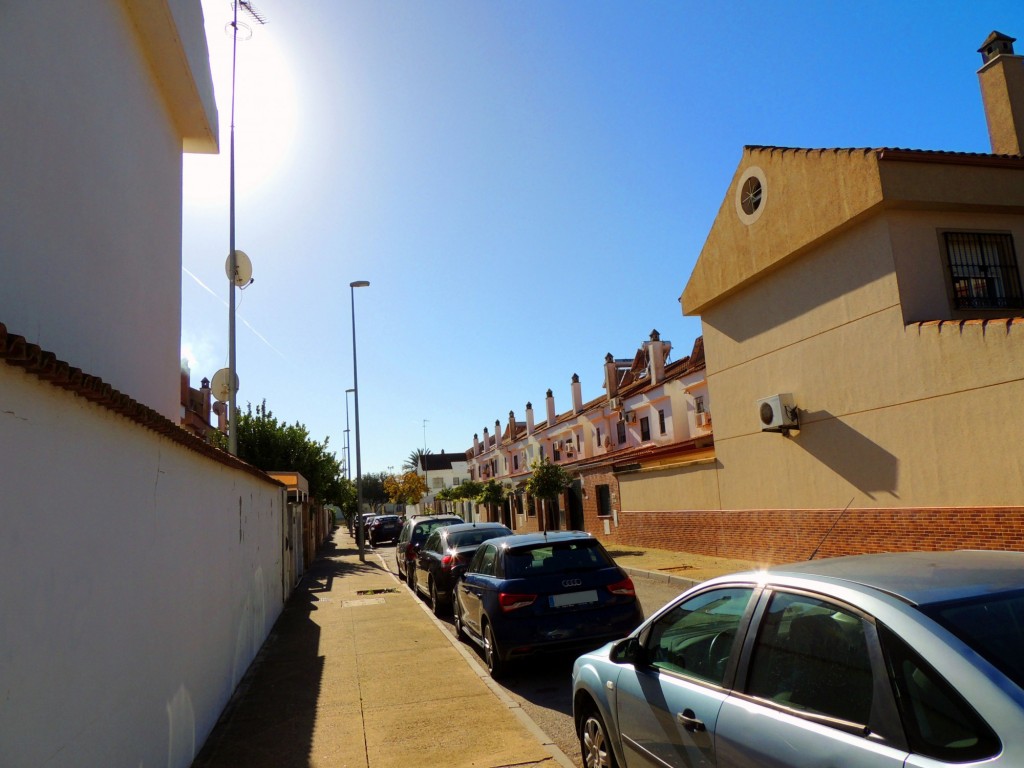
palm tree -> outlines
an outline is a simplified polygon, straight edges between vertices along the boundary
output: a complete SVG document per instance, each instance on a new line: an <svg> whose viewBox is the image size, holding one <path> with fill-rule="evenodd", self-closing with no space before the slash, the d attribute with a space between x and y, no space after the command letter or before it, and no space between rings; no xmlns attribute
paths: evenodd
<svg viewBox="0 0 1024 768"><path fill-rule="evenodd" d="M422 457L433 453L429 448L421 449L417 448L411 452L401 467L408 471L415 471L420 469L422 464Z"/></svg>

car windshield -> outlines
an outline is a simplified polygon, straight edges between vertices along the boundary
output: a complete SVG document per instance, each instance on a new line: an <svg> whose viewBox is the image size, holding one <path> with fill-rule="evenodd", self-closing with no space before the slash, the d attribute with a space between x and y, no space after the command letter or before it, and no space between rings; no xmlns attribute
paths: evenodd
<svg viewBox="0 0 1024 768"><path fill-rule="evenodd" d="M508 535L509 531L498 528L496 529L481 529L465 531L449 535L448 542L450 547L456 548L460 547L477 546L490 539L502 536Z"/></svg>
<svg viewBox="0 0 1024 768"><path fill-rule="evenodd" d="M511 550L507 553L505 563L505 574L507 578L519 578L547 573L594 570L611 566L612 562L607 554L597 541L592 539L551 543L541 543L535 546Z"/></svg>
<svg viewBox="0 0 1024 768"><path fill-rule="evenodd" d="M951 602L922 606L921 610L969 645L1019 686L1024 688L1024 656L1020 652L1024 644L1024 589Z"/></svg>

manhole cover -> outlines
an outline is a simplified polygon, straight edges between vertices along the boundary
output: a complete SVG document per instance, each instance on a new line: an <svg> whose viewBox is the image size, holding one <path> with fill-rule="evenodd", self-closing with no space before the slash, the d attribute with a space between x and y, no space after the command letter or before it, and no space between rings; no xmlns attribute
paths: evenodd
<svg viewBox="0 0 1024 768"><path fill-rule="evenodd" d="M361 595L373 595L380 594L395 593L399 591L394 588L381 588L383 589L361 590L357 591L356 594Z"/></svg>

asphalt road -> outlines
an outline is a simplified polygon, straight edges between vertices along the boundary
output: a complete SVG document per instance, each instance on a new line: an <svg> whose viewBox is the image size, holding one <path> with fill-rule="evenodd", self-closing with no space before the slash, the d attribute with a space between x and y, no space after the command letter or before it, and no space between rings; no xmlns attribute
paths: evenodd
<svg viewBox="0 0 1024 768"><path fill-rule="evenodd" d="M570 759L577 761L580 756L580 748L572 721L571 676L573 657L544 657L524 661L512 667L500 682L510 696L518 702L530 717ZM634 584L646 618L680 593L680 589L662 582L641 578L634 578ZM447 629L454 637L454 628L450 616L441 618Z"/></svg>

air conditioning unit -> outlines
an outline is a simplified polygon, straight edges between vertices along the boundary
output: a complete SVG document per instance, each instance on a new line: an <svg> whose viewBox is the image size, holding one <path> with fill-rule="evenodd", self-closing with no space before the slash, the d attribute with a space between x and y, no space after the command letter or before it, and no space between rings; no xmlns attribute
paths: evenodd
<svg viewBox="0 0 1024 768"><path fill-rule="evenodd" d="M757 400L758 420L760 429L764 432L776 432L787 433L793 429L799 429L799 419L798 412L792 394L777 394Z"/></svg>
<svg viewBox="0 0 1024 768"><path fill-rule="evenodd" d="M707 427L710 421L709 413L705 412L700 412L695 414L695 422L698 427Z"/></svg>
<svg viewBox="0 0 1024 768"><path fill-rule="evenodd" d="M635 423L637 419L636 412L632 411L626 411L623 415L623 420L629 423Z"/></svg>
<svg viewBox="0 0 1024 768"><path fill-rule="evenodd" d="M609 400L609 405L610 409L615 410L619 410L621 402L619 397L610 397Z"/></svg>

